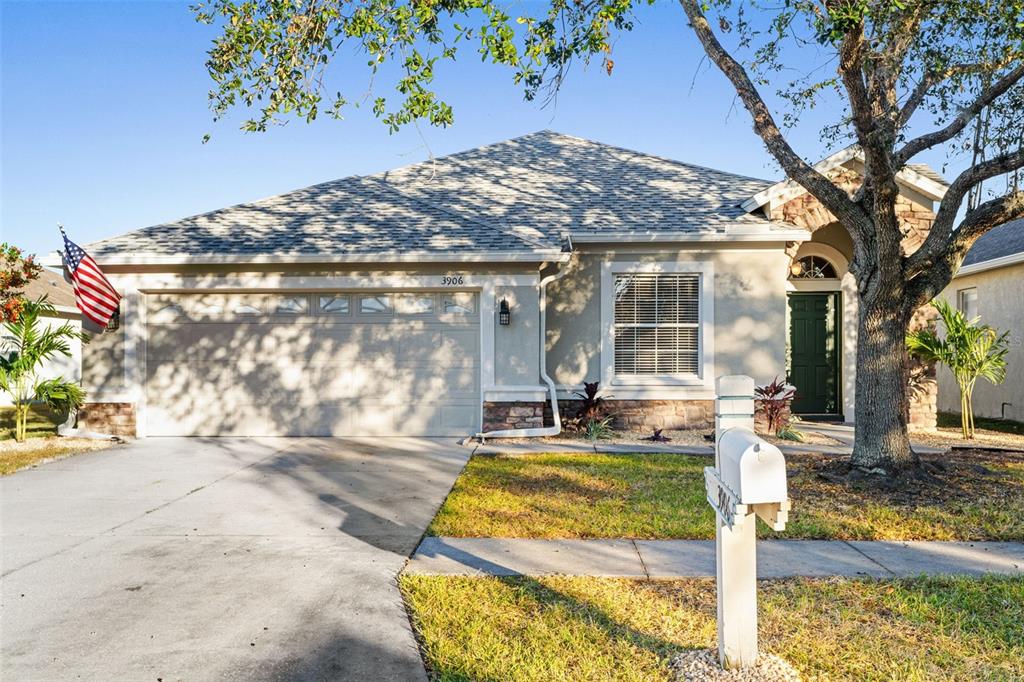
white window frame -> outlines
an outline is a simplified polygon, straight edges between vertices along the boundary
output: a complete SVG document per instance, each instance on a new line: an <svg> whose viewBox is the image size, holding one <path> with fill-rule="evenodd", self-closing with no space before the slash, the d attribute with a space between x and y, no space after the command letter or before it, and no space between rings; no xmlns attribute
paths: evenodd
<svg viewBox="0 0 1024 682"><path fill-rule="evenodd" d="M601 272L601 383L614 393L614 387L696 387L708 389L714 389L714 264L706 261L675 262L603 261ZM695 274L699 276L699 293L698 375L615 375L614 278L622 274Z"/></svg>
<svg viewBox="0 0 1024 682"><path fill-rule="evenodd" d="M957 289L956 294L956 309L966 317L968 321L976 317L980 317L980 298L978 294L978 290L976 286L971 286ZM968 314L966 302L966 294L973 292L975 311L973 316Z"/></svg>

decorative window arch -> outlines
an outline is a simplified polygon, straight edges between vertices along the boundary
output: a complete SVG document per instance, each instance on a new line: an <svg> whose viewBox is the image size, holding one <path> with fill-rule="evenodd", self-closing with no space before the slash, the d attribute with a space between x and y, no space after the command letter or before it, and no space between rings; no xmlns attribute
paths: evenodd
<svg viewBox="0 0 1024 682"><path fill-rule="evenodd" d="M789 279L838 279L837 271L832 262L822 256L816 255L807 255L793 261L789 270Z"/></svg>

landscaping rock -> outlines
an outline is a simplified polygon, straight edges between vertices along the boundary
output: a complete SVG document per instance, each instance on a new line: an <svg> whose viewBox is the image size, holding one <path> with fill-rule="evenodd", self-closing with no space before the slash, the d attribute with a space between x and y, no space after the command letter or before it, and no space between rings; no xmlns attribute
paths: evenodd
<svg viewBox="0 0 1024 682"><path fill-rule="evenodd" d="M669 665L675 676L676 682L797 682L801 679L798 671L782 658L768 654L760 654L757 665L751 668L726 671L719 666L717 650L703 649L683 652L672 659Z"/></svg>

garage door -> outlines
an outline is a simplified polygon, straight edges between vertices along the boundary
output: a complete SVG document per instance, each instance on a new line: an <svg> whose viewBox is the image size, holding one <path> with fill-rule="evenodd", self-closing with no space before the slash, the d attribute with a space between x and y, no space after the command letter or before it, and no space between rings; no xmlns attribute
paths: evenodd
<svg viewBox="0 0 1024 682"><path fill-rule="evenodd" d="M146 420L148 435L323 435L463 435L479 430L479 300L473 292L362 292L182 294L147 295Z"/></svg>

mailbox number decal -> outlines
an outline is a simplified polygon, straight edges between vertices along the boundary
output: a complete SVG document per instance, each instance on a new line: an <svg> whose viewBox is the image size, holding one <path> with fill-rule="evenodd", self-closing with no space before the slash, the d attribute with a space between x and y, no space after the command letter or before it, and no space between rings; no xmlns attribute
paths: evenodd
<svg viewBox="0 0 1024 682"><path fill-rule="evenodd" d="M446 275L442 277L442 286L459 286L464 285L465 280L463 275Z"/></svg>
<svg viewBox="0 0 1024 682"><path fill-rule="evenodd" d="M725 489L718 483L718 501L717 508L722 515L727 525L732 526L734 519L734 510L731 497Z"/></svg>

